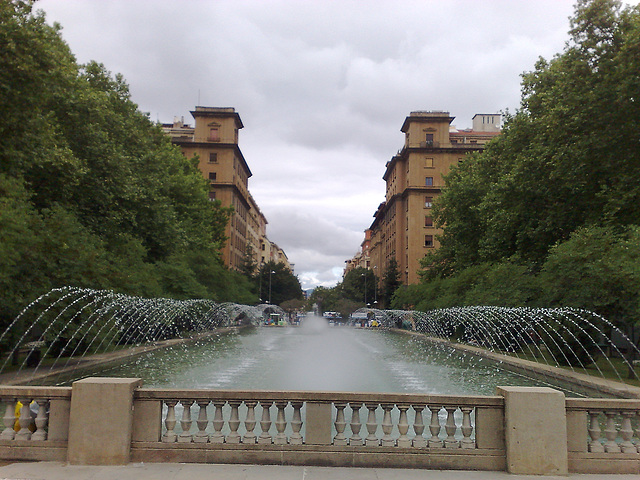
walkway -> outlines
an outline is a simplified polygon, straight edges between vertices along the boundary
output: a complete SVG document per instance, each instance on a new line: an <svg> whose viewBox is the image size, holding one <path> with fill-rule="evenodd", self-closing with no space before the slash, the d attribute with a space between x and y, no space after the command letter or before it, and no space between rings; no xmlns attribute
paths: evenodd
<svg viewBox="0 0 640 480"><path fill-rule="evenodd" d="M638 480L638 475L585 475L571 474L567 476L538 476L512 475L502 472L453 471L394 469L282 466L195 464L152 463L148 464L130 464L126 466L71 466L61 462L21 462L0 466L0 480L182 480L205 479L228 480L366 480L396 479L403 480L547 480L555 479L592 480Z"/></svg>

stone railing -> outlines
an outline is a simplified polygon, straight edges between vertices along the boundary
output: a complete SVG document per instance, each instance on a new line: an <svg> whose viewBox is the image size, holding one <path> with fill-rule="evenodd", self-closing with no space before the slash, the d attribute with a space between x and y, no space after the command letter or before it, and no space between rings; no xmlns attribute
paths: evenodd
<svg viewBox="0 0 640 480"><path fill-rule="evenodd" d="M157 461L180 450L193 461L206 461L213 458L219 462L245 463L249 462L294 464L408 466L427 468L455 467L457 461L472 469L504 470L503 411L503 397L422 395L370 393L310 392L171 390L139 389L135 394L135 407L138 411L134 423L132 456L137 461ZM447 456L458 460L447 463Z"/></svg>
<svg viewBox="0 0 640 480"><path fill-rule="evenodd" d="M72 391L72 387L28 387L2 386L0 390L0 399L2 403L3 421L4 428L0 434L0 458L30 460L66 460L70 406Z"/></svg>
<svg viewBox="0 0 640 480"><path fill-rule="evenodd" d="M562 393L549 388L527 387L499 387L496 396L456 396L376 393L243 391L146 389L138 379L89 378L74 383L73 387L0 387L5 429L0 434L0 460L56 460L79 464L121 464L129 462L182 462L321 465L487 470L506 470L513 473L564 474L570 472L593 473L640 473L640 400L588 399L566 399Z"/></svg>
<svg viewBox="0 0 640 480"><path fill-rule="evenodd" d="M620 399L572 399L566 399L569 461L571 470L580 473L605 473L610 471L612 461L615 465L618 473L640 473L638 465L640 457L640 400Z"/></svg>

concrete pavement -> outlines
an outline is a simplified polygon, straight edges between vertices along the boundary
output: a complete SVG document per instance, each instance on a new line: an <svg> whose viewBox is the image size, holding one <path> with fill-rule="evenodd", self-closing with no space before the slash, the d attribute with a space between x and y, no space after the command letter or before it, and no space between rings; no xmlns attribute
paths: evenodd
<svg viewBox="0 0 640 480"><path fill-rule="evenodd" d="M550 480L554 479L589 480L638 480L638 475L586 474L571 474L567 477L563 476L541 476L511 475L505 472L453 471L402 469L286 466L260 465L227 465L213 464L137 463L121 466L87 466L71 465L61 462L17 462L0 466L0 480L191 480L198 479L233 480L365 480L505 480Z"/></svg>

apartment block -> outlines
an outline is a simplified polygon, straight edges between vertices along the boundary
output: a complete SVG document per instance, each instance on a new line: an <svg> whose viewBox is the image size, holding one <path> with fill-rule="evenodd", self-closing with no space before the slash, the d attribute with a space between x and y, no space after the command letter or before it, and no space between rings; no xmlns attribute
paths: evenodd
<svg viewBox="0 0 640 480"><path fill-rule="evenodd" d="M239 115L233 107L214 107L196 106L194 111L190 112L195 122L194 128L184 123L184 119L174 119L173 124L163 124L163 131L172 138L172 143L179 146L186 157L191 158L197 154L199 161L199 169L210 184L209 197L212 201L219 200L224 207L233 207L233 214L226 228L227 241L222 251L224 263L231 269L239 269L242 265L247 252L251 251L257 265L270 260L272 243L267 237L267 221L249 190L248 183L252 173L239 147L239 130L244 127ZM283 251L277 258L287 258ZM267 259L264 253L267 249L269 244ZM291 268L287 260L286 265Z"/></svg>
<svg viewBox="0 0 640 480"><path fill-rule="evenodd" d="M501 116L497 114L478 114L474 116L471 129L459 130L451 125L454 118L447 111L416 111L410 113L402 125L401 130L405 135L403 148L387 163L383 178L386 184L385 201L380 204L374 214L374 221L365 233L366 251L363 247L349 264L356 261L360 264L368 265L381 275L385 272L391 258L395 258L404 284L418 283L419 262L427 253L439 247L438 235L443 231L435 227L432 215L433 202L444 188L444 177L452 166L462 162L467 154L483 150L485 144L499 134Z"/></svg>

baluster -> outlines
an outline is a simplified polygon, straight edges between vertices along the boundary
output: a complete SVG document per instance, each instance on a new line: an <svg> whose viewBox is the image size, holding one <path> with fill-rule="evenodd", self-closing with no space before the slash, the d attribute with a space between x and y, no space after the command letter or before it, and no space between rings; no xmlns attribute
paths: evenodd
<svg viewBox="0 0 640 480"><path fill-rule="evenodd" d="M16 421L15 410L17 399L7 399L6 401L7 403L4 417L3 418L5 428L0 436L0 439L5 440L13 440L15 437L15 423Z"/></svg>
<svg viewBox="0 0 640 480"><path fill-rule="evenodd" d="M247 407L247 414L245 420L245 429L246 431L243 437L243 443L248 444L256 444L256 435L254 431L256 425L255 410L257 403L256 401L246 401L245 404Z"/></svg>
<svg viewBox="0 0 640 480"><path fill-rule="evenodd" d="M436 448L442 448L444 443L440 440L439 436L441 429L438 413L442 407L438 406L430 405L428 407L431 413L431 418L429 428L431 435L428 441L428 446Z"/></svg>
<svg viewBox="0 0 640 480"><path fill-rule="evenodd" d="M197 404L199 408L198 418L196 422L198 430L193 439L194 443L206 443L209 441L209 437L206 431L208 424L207 407L210 402L207 400L198 400Z"/></svg>
<svg viewBox="0 0 640 480"><path fill-rule="evenodd" d="M262 408L262 417L260 423L261 428L262 432L258 438L258 444L272 444L272 436L268 433L271 426L270 413L270 408L273 402L259 401Z"/></svg>
<svg viewBox="0 0 640 480"><path fill-rule="evenodd" d="M454 414L458 407L444 407L447 412L447 418L445 428L446 434L447 432L447 437L444 442L445 448L457 448L460 446L459 442L455 439L455 435L457 428L455 421Z"/></svg>
<svg viewBox="0 0 640 480"><path fill-rule="evenodd" d="M365 444L367 446L379 446L380 443L376 435L377 428L378 426L376 418L375 412L378 407L378 404L365 404L366 408L369 410L368 415L366 426L368 432L368 436L366 437Z"/></svg>
<svg viewBox="0 0 640 480"><path fill-rule="evenodd" d="M45 428L48 422L47 407L49 401L42 399L36 401L38 405L38 410L37 415L35 419L36 431L32 433L31 441L43 441L47 439L47 432Z"/></svg>
<svg viewBox="0 0 640 480"><path fill-rule="evenodd" d="M223 408L226 402L218 400L219 401L213 401L214 407L215 407L214 418L212 422L214 429L214 433L210 437L210 443L224 443L224 435L222 434L222 430L224 425L223 412Z"/></svg>
<svg viewBox="0 0 640 480"><path fill-rule="evenodd" d="M359 403L349 403L350 408L352 409L352 413L350 425L351 430L352 434L349 440L349 445L363 445L364 441L360 435L361 425L362 427L360 416L360 410L363 404Z"/></svg>
<svg viewBox="0 0 640 480"><path fill-rule="evenodd" d="M30 407L31 399L23 399L19 401L23 404L20 411L19 423L20 429L15 436L15 440L26 441L30 440L32 435L30 428L33 422L33 419L31 415Z"/></svg>
<svg viewBox="0 0 640 480"><path fill-rule="evenodd" d="M398 430L400 435L397 441L397 446L399 447L406 448L411 447L412 443L407 435L409 427L407 415L407 411L410 406L399 405L398 408L400 412L398 424Z"/></svg>
<svg viewBox="0 0 640 480"><path fill-rule="evenodd" d="M636 443L636 447L639 454L640 452L640 411L639 409L636 413L638 417L637 420L637 424L638 428L635 431L637 441Z"/></svg>
<svg viewBox="0 0 640 480"><path fill-rule="evenodd" d="M191 411L191 407L195 401L192 400L181 400L180 402L183 407L183 412L182 417L180 422L182 429L182 433L179 434L178 439L178 443L191 443L193 440L190 430L192 425Z"/></svg>
<svg viewBox="0 0 640 480"><path fill-rule="evenodd" d="M395 446L396 442L391 436L393 426L391 418L391 411L394 406L389 404L383 404L382 407L384 411L383 419L382 424L383 436L381 442L382 446Z"/></svg>
<svg viewBox="0 0 640 480"><path fill-rule="evenodd" d="M300 432L303 423L301 419L301 409L303 405L303 402L292 402L291 404L294 410L293 417L291 424L293 432L290 438L290 444L295 445L303 445L303 438Z"/></svg>
<svg viewBox="0 0 640 480"><path fill-rule="evenodd" d="M609 411L605 411L606 421L606 427L604 431L606 439L607 439L604 446L605 452L610 453L616 453L620 452L620 448L615 440L616 440L618 433L615 423L615 417L618 412Z"/></svg>
<svg viewBox="0 0 640 480"><path fill-rule="evenodd" d="M622 423L620 431L621 436L623 441L621 442L620 447L622 453L637 453L636 447L631 440L633 435L633 431L631 423L631 419L635 416L635 412L631 411L621 411L622 419Z"/></svg>
<svg viewBox="0 0 640 480"><path fill-rule="evenodd" d="M238 429L240 424L239 415L238 409L242 401L234 400L228 402L231 407L231 412L229 422L230 432L226 439L226 443L235 444L240 443L241 439Z"/></svg>
<svg viewBox="0 0 640 480"><path fill-rule="evenodd" d="M177 436L174 429L176 425L175 407L178 401L175 400L168 400L164 402L167 406L167 415L165 419L165 426L167 430L162 437L162 442L169 443L176 442Z"/></svg>
<svg viewBox="0 0 640 480"><path fill-rule="evenodd" d="M289 402L286 401L276 401L277 413L277 418L275 423L277 431L274 441L275 444L282 445L287 445L287 438L284 432L286 427L285 408Z"/></svg>
<svg viewBox="0 0 640 480"><path fill-rule="evenodd" d="M463 437L460 444L461 448L466 449L474 449L476 445L475 440L471 438L473 431L473 427L471 421L471 412L473 411L473 407L461 407L463 415L461 431L462 431Z"/></svg>
<svg viewBox="0 0 640 480"><path fill-rule="evenodd" d="M415 435L412 442L413 446L417 448L422 448L426 447L426 441L423 434L425 427L423 417L423 413L424 407L420 405L413 405L412 407L415 413L414 425L413 427Z"/></svg>
<svg viewBox="0 0 640 480"><path fill-rule="evenodd" d="M344 433L346 427L346 423L344 415L344 410L346 407L346 403L333 403L337 411L336 418L334 423L337 433L333 440L333 445L339 446L343 446L347 445L347 439Z"/></svg>
<svg viewBox="0 0 640 480"><path fill-rule="evenodd" d="M597 453L604 452L604 447L600 440L601 433L601 429L599 421L600 411L588 411L589 419L589 426L588 430L590 441L588 447L589 452Z"/></svg>

